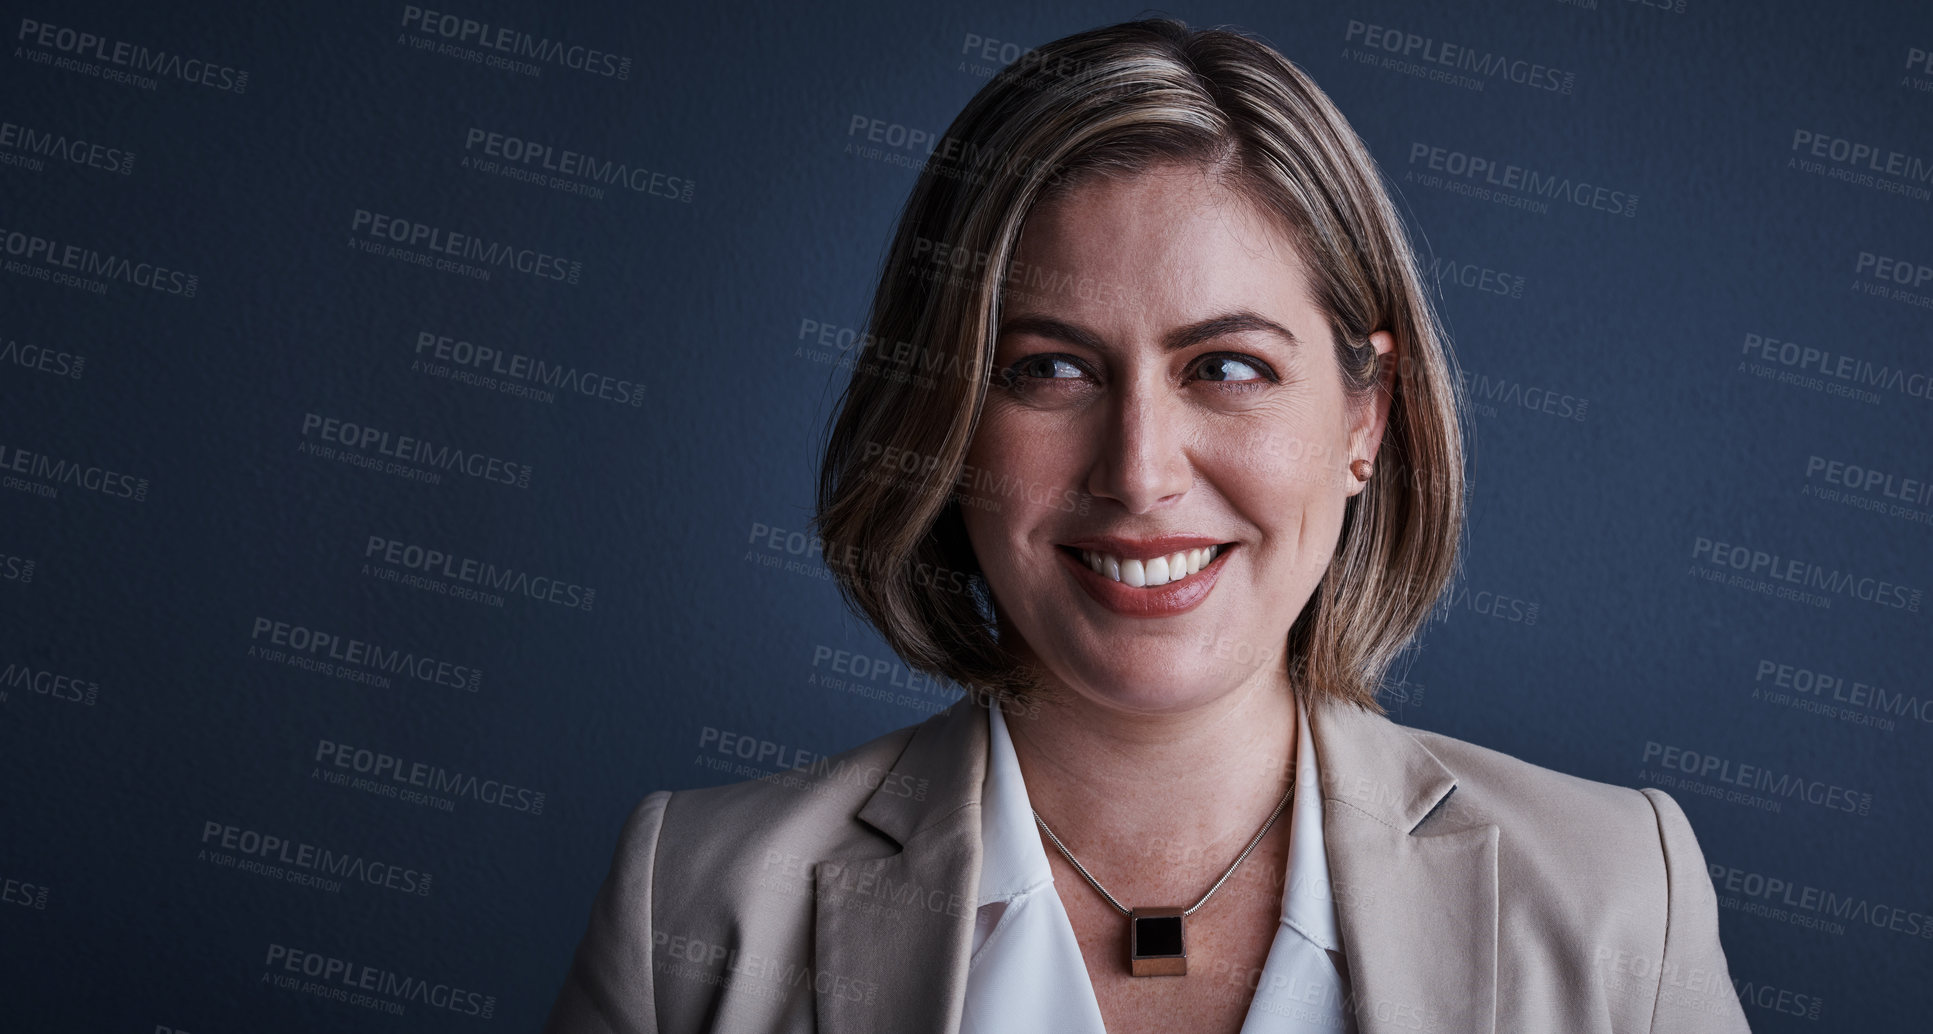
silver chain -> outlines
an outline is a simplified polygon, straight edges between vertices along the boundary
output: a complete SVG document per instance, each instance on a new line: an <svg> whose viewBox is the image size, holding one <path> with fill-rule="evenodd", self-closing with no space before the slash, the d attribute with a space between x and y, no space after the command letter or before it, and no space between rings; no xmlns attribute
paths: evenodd
<svg viewBox="0 0 1933 1034"><path fill-rule="evenodd" d="M1296 783L1291 779L1288 789L1267 820L1241 853L1222 875L1194 905L1181 913L1184 917L1189 916L1202 907L1227 880L1260 842L1292 798ZM1124 915L1132 915L1132 910L1124 906L1110 894L1072 854L1047 825L1035 809L1033 814L1037 824L1068 862L1115 908Z"/></svg>

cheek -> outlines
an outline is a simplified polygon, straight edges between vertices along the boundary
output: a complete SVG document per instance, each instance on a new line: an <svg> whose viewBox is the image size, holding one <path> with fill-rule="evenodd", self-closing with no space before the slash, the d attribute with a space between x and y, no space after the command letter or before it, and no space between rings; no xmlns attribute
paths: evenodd
<svg viewBox="0 0 1933 1034"><path fill-rule="evenodd" d="M1341 478L1347 475L1347 438L1328 420L1301 409L1284 409L1270 418L1229 424L1210 430L1204 454L1223 457L1220 469L1236 481L1228 490L1265 508L1270 501L1313 506L1335 495L1338 507L1347 487Z"/></svg>
<svg viewBox="0 0 1933 1034"><path fill-rule="evenodd" d="M1024 537L1028 529L1070 510L1071 488L1078 484L1082 467L1082 446L1078 427L1058 423L1049 429L1043 422L1014 419L989 407L983 416L954 490L960 500L970 535L1012 540Z"/></svg>
<svg viewBox="0 0 1933 1034"><path fill-rule="evenodd" d="M1329 565L1346 506L1347 442L1328 421L1310 413L1282 411L1281 419L1225 424L1219 431L1218 465L1206 475L1233 510L1260 532L1255 562L1242 568L1257 581L1252 590L1277 605L1300 606L1305 586Z"/></svg>

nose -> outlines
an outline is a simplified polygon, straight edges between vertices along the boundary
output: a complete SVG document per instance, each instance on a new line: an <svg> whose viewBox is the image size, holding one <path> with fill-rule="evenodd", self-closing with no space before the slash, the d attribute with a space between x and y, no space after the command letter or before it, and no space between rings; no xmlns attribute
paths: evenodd
<svg viewBox="0 0 1933 1034"><path fill-rule="evenodd" d="M1098 436L1099 449L1088 475L1086 488L1092 495L1118 501L1131 514L1149 513L1177 501L1193 485L1194 471L1184 448L1185 432L1183 407L1160 391L1129 387L1116 394L1105 407L1097 407L1105 424Z"/></svg>

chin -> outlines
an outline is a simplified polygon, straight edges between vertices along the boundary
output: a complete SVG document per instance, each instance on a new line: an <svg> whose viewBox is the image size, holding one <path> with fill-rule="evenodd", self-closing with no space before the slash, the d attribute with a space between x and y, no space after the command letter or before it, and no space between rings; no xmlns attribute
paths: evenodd
<svg viewBox="0 0 1933 1034"><path fill-rule="evenodd" d="M1056 680L1066 685L1069 691L1112 708L1139 713L1182 712L1204 705L1236 689L1246 673L1221 669L1220 664L1206 670L1194 650L1190 649L1186 658L1176 659L1172 652L1161 661L1118 656L1106 661L1093 660L1083 663L1051 665Z"/></svg>

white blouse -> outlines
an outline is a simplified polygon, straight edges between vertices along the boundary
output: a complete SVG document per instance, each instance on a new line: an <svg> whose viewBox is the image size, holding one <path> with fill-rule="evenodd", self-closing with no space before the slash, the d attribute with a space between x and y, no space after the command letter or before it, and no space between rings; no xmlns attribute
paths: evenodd
<svg viewBox="0 0 1933 1034"><path fill-rule="evenodd" d="M1038 1030L1066 1034L1106 1034L1075 934L1057 893L1045 846L1033 819L1024 780L1000 709L991 707L988 768L982 794L982 867L961 1034L1021 1034ZM1297 790L1292 803L1288 870L1280 926L1257 982L1241 1034L1356 1034L1345 983L1329 954L1341 952L1322 834L1322 806L1315 748L1303 707L1298 709ZM1181 979L1226 981L1240 976L1197 969Z"/></svg>

